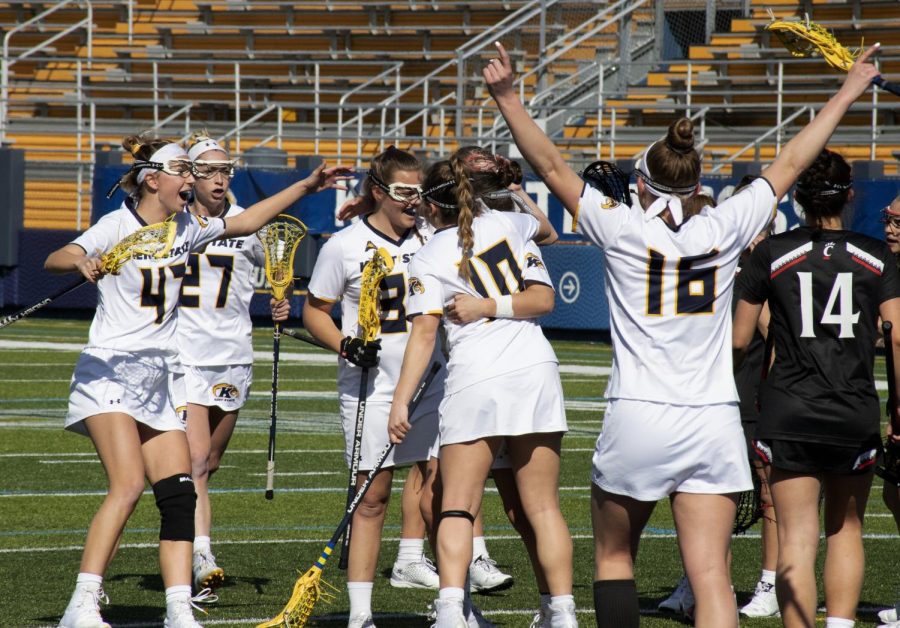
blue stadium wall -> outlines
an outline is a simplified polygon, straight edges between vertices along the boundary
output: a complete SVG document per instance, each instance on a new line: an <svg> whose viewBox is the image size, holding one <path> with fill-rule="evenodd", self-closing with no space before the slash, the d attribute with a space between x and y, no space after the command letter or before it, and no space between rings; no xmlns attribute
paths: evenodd
<svg viewBox="0 0 900 628"><path fill-rule="evenodd" d="M555 329L601 331L609 329L609 315L603 280L604 258L600 250L586 243L576 234L569 233L570 222L561 205L538 180L526 182L526 189L541 206L547 208L552 222L561 236L561 243L542 249L543 255L558 293L555 311L541 322L545 327ZM0 281L0 307L8 309L30 305L58 289L75 281L73 276L58 277L42 271L43 261L50 252L72 240L78 232L28 229L21 232L19 266ZM896 196L900 183L897 179L856 180L854 206L848 210L847 222L853 229L881 239L880 211ZM308 171L273 172L256 170L238 171L233 181L232 190L245 207L256 200L272 194L306 175ZM335 220L336 209L343 199L333 190L304 199L286 212L302 219L316 238L338 230L344 225ZM109 200L104 194L123 171L121 167L98 167L95 176L92 221L120 206L123 198L121 192ZM96 292L93 286L87 285L53 303L50 307L92 310L96 304ZM797 214L788 196L778 207L777 230L788 229L798 224ZM269 308L262 271L257 278L259 292L253 300L250 312L257 316L265 316ZM726 198L735 183L729 178L703 180L715 199ZM305 283L301 278L292 306L294 313L299 313L303 303Z"/></svg>

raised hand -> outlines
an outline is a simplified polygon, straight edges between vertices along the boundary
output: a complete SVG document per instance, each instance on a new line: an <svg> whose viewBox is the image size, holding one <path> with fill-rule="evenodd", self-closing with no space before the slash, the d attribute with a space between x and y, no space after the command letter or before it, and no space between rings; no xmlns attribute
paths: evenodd
<svg viewBox="0 0 900 628"><path fill-rule="evenodd" d="M880 43L876 43L860 55L849 70L847 78L842 86L841 90L851 96L854 100L864 93L871 83L873 79L880 75L876 68L869 60L880 48Z"/></svg>
<svg viewBox="0 0 900 628"><path fill-rule="evenodd" d="M323 162L303 181L309 193L317 193L329 189L334 189L347 190L347 187L342 183L354 178L352 169L346 166L338 165L330 168L326 168L326 163Z"/></svg>
<svg viewBox="0 0 900 628"><path fill-rule="evenodd" d="M514 76L510 59L508 54L503 46L500 42L495 42L495 46L499 54L499 58L492 58L483 71L483 77L493 98L498 102L502 99L509 98L517 98L514 88L513 82Z"/></svg>
<svg viewBox="0 0 900 628"><path fill-rule="evenodd" d="M369 196L362 195L346 200L341 206L338 211L337 218L342 221L346 221L358 216L364 215L374 211L374 207Z"/></svg>

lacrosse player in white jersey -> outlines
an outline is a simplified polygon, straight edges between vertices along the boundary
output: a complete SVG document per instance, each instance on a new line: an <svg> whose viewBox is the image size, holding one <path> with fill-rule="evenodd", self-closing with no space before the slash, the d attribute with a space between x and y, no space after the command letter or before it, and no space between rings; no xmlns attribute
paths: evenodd
<svg viewBox="0 0 900 628"><path fill-rule="evenodd" d="M554 628L577 627L572 590L572 544L558 501L559 452L563 433L567 430L556 356L535 321L515 319L514 295L524 290L522 271L526 241L550 238L554 231L545 217L490 211L476 205L468 172L459 156L434 164L425 177L422 212L436 228L435 234L416 256L410 268L408 317L412 320L412 330L392 403L389 428L392 442L401 443L417 429L407 414L407 405L426 368L446 304L459 294L493 298L496 307L492 318L465 324L444 320L450 354L445 395L440 408L440 467L442 495L437 535L441 588L436 604L436 628L465 628L470 625L464 611L464 587L472 550L472 523L480 508L484 484L495 456L505 438L523 506L536 537L539 558L551 592L551 624Z"/></svg>
<svg viewBox="0 0 900 628"><path fill-rule="evenodd" d="M338 381L342 422L346 446L345 459L350 466L360 389L361 366L374 370L374 377L369 376L357 482L361 484L382 448L387 444L387 422L391 396L395 387L408 334L406 287L407 266L422 246L423 237L415 228L420 191L421 166L414 156L392 146L375 158L367 175L366 191L375 210L354 224L334 234L321 249L308 288L309 293L303 309L304 325L314 337L340 353ZM424 467L437 434L437 409L443 385L443 368L419 406L417 427L408 442L392 451L366 494L352 521L347 576L350 601L349 628L373 627L371 599L384 519L388 503L394 466L416 463ZM425 527L415 499L412 508L403 507L400 556L407 550L417 559L394 568L391 581L403 587L436 588L438 576L422 554ZM379 340L365 344L359 339L358 312L363 266L381 246L395 259L392 271L380 282L381 326ZM341 300L341 325L338 329L331 317L333 304ZM425 357L444 362L439 350L433 347Z"/></svg>
<svg viewBox="0 0 900 628"><path fill-rule="evenodd" d="M633 628L640 622L633 568L640 534L657 500L670 494L685 568L696 598L696 627L737 627L737 614L726 558L736 507L735 494L752 486L732 373L730 302L735 269L740 253L769 222L776 202L817 155L850 105L862 94L877 71L866 62L877 46L861 55L840 91L784 149L763 177L717 207L683 222L681 200L698 192L700 167L689 119L673 123L666 138L647 147L637 166L640 205L629 208L585 185L527 113L513 88L513 72L507 53L498 42L499 58L492 59L484 71L485 80L522 154L574 218L579 231L606 251L605 276L614 353L613 369L606 394L609 404L594 458L593 513L596 557L595 608L598 627Z"/></svg>
<svg viewBox="0 0 900 628"><path fill-rule="evenodd" d="M181 370L176 339L175 305L190 252L222 237L235 237L252 234L286 207L307 194L336 186L349 173L345 168L316 169L312 175L232 218L197 217L184 210L194 182L193 166L185 150L176 143L130 135L122 144L135 161L119 183L131 196L128 207L111 212L69 244L49 255L44 268L55 273L77 272L98 285L99 299L87 342L72 377L66 428L91 437L107 475L109 491L89 527L75 590L59 626L67 628L106 628L98 604L105 597L101 582L128 519L143 491L145 478L151 483L161 516L159 555L161 575L166 591L166 628L196 628L191 605L191 561L196 495L190 473L191 465L184 424L184 408L174 387ZM169 255L162 259L133 259L116 275L103 274L99 256L140 227L168 220L176 222L176 237Z"/></svg>
<svg viewBox="0 0 900 628"><path fill-rule="evenodd" d="M195 591L218 587L224 580L224 570L217 565L211 550L211 507L208 489L209 478L218 468L235 426L239 410L247 400L252 380L252 324L248 310L254 290L252 282L255 269L265 265L265 256L259 239L254 235L214 240L190 255L180 291L177 332L180 356L185 372L184 382L187 405L186 431L191 454L192 472L197 499L193 548L193 574ZM236 204L229 190L235 164L224 148L204 131L192 134L185 146L194 168L193 201L189 207L191 213L204 218L237 216L246 210ZM285 320L289 313L289 301L273 302L273 321Z"/></svg>

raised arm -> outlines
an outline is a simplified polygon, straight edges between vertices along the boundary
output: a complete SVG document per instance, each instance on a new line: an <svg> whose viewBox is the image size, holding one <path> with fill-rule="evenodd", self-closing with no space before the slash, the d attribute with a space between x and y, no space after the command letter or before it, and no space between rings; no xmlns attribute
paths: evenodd
<svg viewBox="0 0 900 628"><path fill-rule="evenodd" d="M312 194L329 189L345 189L342 182L352 178L352 171L348 168L341 165L326 169L324 161L305 179L298 181L279 192L253 205L241 214L226 219L225 237L246 236L254 233L286 209L306 195Z"/></svg>
<svg viewBox="0 0 900 628"><path fill-rule="evenodd" d="M762 176L768 180L773 188L777 198L781 198L790 188L799 176L814 160L825 146L847 110L866 90L874 77L878 75L878 70L868 60L879 49L880 44L876 43L862 54L852 66L845 81L839 91L832 97L815 118L786 145L772 164L762 172Z"/></svg>
<svg viewBox="0 0 900 628"><path fill-rule="evenodd" d="M483 71L483 76L488 88L508 126L515 142L523 156L531 165L535 172L572 215L576 213L583 185L581 178L566 163L558 149L532 119L517 96L513 84L513 74L510 58L501 43L495 42L500 57L491 60Z"/></svg>
<svg viewBox="0 0 900 628"><path fill-rule="evenodd" d="M509 188L519 197L529 211L527 211L541 223L541 231L545 231L549 226L549 235L539 238L536 235L535 242L541 246L546 246L555 243L558 239L558 234L553 227L547 216L533 199L524 191L523 186L515 185Z"/></svg>

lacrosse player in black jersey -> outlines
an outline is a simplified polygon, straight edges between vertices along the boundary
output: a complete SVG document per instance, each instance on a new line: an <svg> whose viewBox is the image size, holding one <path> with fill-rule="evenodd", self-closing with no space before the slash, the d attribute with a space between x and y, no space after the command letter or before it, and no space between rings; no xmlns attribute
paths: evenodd
<svg viewBox="0 0 900 628"><path fill-rule="evenodd" d="M900 322L900 275L886 243L842 229L841 213L852 195L850 169L845 159L826 149L798 179L795 195L804 212L807 225L760 242L742 272L743 293L735 316L734 341L736 351L747 349L764 302L768 301L771 314L768 330L774 339L775 360L759 393L761 408L754 446L759 456L772 465L771 488L776 511L779 542L776 590L785 627L815 626L816 603L815 557L819 539L819 493L824 486L827 554L825 564L826 628L852 628L863 578L864 558L862 539L863 518L880 442L880 402L874 385L873 368L878 315L885 321ZM900 352L899 334L888 351Z"/></svg>

